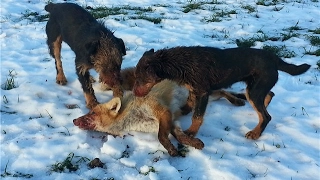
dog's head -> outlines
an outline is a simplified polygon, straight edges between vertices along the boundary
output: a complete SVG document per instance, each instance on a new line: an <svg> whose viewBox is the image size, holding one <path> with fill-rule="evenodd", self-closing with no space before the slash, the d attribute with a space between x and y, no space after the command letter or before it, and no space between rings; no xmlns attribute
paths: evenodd
<svg viewBox="0 0 320 180"><path fill-rule="evenodd" d="M119 111L121 107L121 102L120 98L116 97L106 103L97 105L87 114L78 118L73 120L74 125L79 127L80 129L89 130L93 130L102 132L106 132L110 133L114 135L120 135L115 133L118 133L116 132L112 132L114 131L110 130L113 126L114 123L116 123L116 120L115 120L118 115Z"/></svg>
<svg viewBox="0 0 320 180"><path fill-rule="evenodd" d="M120 71L122 63L122 53L118 46L119 46L118 41L123 43L122 38L120 39L115 38L117 42L113 42L112 38L108 37L103 37L99 39L99 40L88 43L87 46L90 50L91 58L91 63L93 63L94 67L95 70L99 73L100 79L101 82L109 86L110 88L119 87L121 86L122 79L120 73ZM125 49L124 44L123 44L123 49L124 47Z"/></svg>
<svg viewBox="0 0 320 180"><path fill-rule="evenodd" d="M144 96L148 94L154 85L161 81L163 79L159 77L159 73L157 72L161 67L160 63L158 62L154 55L154 49L150 50L145 52L139 61L136 67L135 74L135 81L134 85L133 90L135 96Z"/></svg>

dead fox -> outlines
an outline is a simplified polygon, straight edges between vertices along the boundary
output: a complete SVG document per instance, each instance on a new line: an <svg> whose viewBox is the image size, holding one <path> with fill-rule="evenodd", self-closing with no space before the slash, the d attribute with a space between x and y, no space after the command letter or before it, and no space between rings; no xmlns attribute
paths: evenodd
<svg viewBox="0 0 320 180"><path fill-rule="evenodd" d="M181 113L180 107L182 107L187 102L188 92L185 88L182 88L172 81L165 80L153 87L150 93L144 97L137 97L133 96L132 92L127 92L122 99L115 97L108 102L103 104L99 104L92 109L89 113L85 115L73 120L73 123L80 128L86 130L93 130L102 132L106 132L113 135L121 135L125 132L133 131L150 132L158 132L158 138L160 142L167 150L171 156L177 156L178 152L174 145L171 142L168 137L170 132L176 139L179 143L191 146L201 150L204 146L204 143L199 139L187 136L177 125L175 125L173 120L177 118Z"/></svg>

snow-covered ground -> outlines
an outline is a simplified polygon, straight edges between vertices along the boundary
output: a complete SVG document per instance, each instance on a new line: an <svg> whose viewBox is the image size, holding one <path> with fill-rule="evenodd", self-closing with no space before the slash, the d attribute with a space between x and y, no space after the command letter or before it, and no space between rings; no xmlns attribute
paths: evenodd
<svg viewBox="0 0 320 180"><path fill-rule="evenodd" d="M236 39L245 39L265 35L275 37L276 41L256 42L254 47L261 48L266 45L284 47L290 52L294 52L296 56L284 59L288 62L296 64L307 63L313 65L308 72L294 77L282 72L279 73L279 80L272 90L277 94L267 108L273 119L260 138L255 141L246 139L244 135L258 123L257 115L248 102L244 107L235 107L224 99L209 102L204 123L197 135L205 144L204 150L199 150L189 147L186 157L170 157L158 140L156 134L133 132L123 138L115 137L103 133L83 131L73 125L72 120L88 112L80 84L75 73L74 54L67 45L63 43L62 60L68 83L65 87L55 84L56 73L53 59L49 55L46 43L45 22L32 21L33 16L23 17L35 11L40 15L46 15L44 8L48 0L27 0L20 1L2 0L0 9L1 85L12 79L17 87L10 90L1 89L1 131L0 135L1 147L1 179L107 179L188 179L192 180L231 179L286 179L301 180L320 179L320 94L319 71L316 64L320 56L305 55L305 51L316 51L320 47L311 45L310 36L320 37L310 30L320 29L320 5L319 0L258 1L262 2L277 2L268 6L257 5L257 1L245 0L218 0L216 4L204 4L199 8L186 13L182 12L187 4L207 1L159 0L126 0L116 1L94 0L70 0L80 5L94 7L101 6L114 7L126 5L132 7L151 8L155 11L142 13L149 17L162 18L158 25L146 20L129 18L136 15L134 9L125 15L114 15L103 18L108 28L115 32L116 36L123 39L127 48L127 53L123 61L123 68L135 66L143 52L151 48L158 49L183 45L189 46L194 45L213 46L221 48L236 47ZM97 82L94 87L99 102L108 102L113 92L100 90ZM67 168L62 172L54 172L53 168L68 160L79 169L69 172ZM99 158L104 164L103 168L90 169L87 165L93 158ZM191 122L191 114L180 118L183 130L187 128ZM245 86L238 82L229 89L235 91L242 91ZM296 36L283 41L283 37L290 34L290 27ZM221 22L206 22L214 17L221 18ZM70 105L75 105L75 109L69 109ZM94 77L98 78L97 74L92 70ZM177 145L176 141L171 137L172 142ZM236 13L228 14L233 9Z"/></svg>

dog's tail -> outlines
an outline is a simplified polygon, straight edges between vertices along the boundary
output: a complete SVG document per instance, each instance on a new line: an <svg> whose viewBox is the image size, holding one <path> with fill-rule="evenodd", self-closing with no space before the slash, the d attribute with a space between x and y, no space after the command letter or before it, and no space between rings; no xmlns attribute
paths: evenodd
<svg viewBox="0 0 320 180"><path fill-rule="evenodd" d="M50 3L45 6L45 10L48 12L51 12L53 9L55 5L56 4Z"/></svg>
<svg viewBox="0 0 320 180"><path fill-rule="evenodd" d="M296 76L294 75L299 75L305 72L311 67L310 65L305 63L300 65L296 65L288 63L279 58L280 59L278 63L278 69L281 71L283 71L290 74L291 75Z"/></svg>

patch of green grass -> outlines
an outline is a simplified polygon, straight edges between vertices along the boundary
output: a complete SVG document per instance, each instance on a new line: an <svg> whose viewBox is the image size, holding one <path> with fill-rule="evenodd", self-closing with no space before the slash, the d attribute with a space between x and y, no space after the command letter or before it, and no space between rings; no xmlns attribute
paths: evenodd
<svg viewBox="0 0 320 180"><path fill-rule="evenodd" d="M205 9L201 7L203 6L201 5L210 4L222 4L216 0L208 1L196 1L190 0L188 4L183 6L182 8L183 8L182 12L187 13L193 10L200 9Z"/></svg>
<svg viewBox="0 0 320 180"><path fill-rule="evenodd" d="M320 34L320 28L317 28L313 30L308 30L309 32L313 32L315 34Z"/></svg>
<svg viewBox="0 0 320 180"><path fill-rule="evenodd" d="M268 40L272 40L275 38L271 38L269 37L261 31L260 30L259 34L256 35L252 37L245 39L246 38L237 39L236 42L237 46L240 47L251 47L255 45L255 42L259 41L260 42L264 42Z"/></svg>
<svg viewBox="0 0 320 180"><path fill-rule="evenodd" d="M267 6L271 6L276 5L284 1L282 0L259 0L255 3L258 5Z"/></svg>
<svg viewBox="0 0 320 180"><path fill-rule="evenodd" d="M191 3L189 4L188 4L184 6L183 5L183 9L182 12L187 13L191 11L196 9L200 9L200 8L202 4L203 3Z"/></svg>
<svg viewBox="0 0 320 180"><path fill-rule="evenodd" d="M74 153L69 153L69 154L66 158L66 159L61 162L58 162L52 165L51 164L50 172L56 172L60 173L65 171L68 170L70 172L77 171L79 168L79 164L83 162L90 161L89 159L85 157L75 156ZM77 160L73 159L75 158L79 159Z"/></svg>
<svg viewBox="0 0 320 180"><path fill-rule="evenodd" d="M289 32L287 33L281 33L282 37L282 41L285 41L293 37L297 37L300 35L297 33Z"/></svg>
<svg viewBox="0 0 320 180"><path fill-rule="evenodd" d="M280 57L289 58L295 57L296 55L297 54L293 51L288 50L285 45L278 47L280 46L276 46L265 45L262 49L266 50L275 54Z"/></svg>
<svg viewBox="0 0 320 180"><path fill-rule="evenodd" d="M320 37L318 36L308 36L308 38L310 42L311 45L314 46L320 46Z"/></svg>
<svg viewBox="0 0 320 180"><path fill-rule="evenodd" d="M208 22L206 23L213 22L220 22L223 20L220 18L215 16L215 14L211 15L210 17L206 17L201 20L203 22Z"/></svg>
<svg viewBox="0 0 320 180"><path fill-rule="evenodd" d="M318 49L314 51L305 51L304 55L305 54L310 55L320 56L320 49Z"/></svg>
<svg viewBox="0 0 320 180"><path fill-rule="evenodd" d="M215 16L222 17L230 17L230 14L236 14L238 13L234 10L229 11L227 10L222 10L217 12L216 11Z"/></svg>
<svg viewBox="0 0 320 180"><path fill-rule="evenodd" d="M40 15L39 13L34 11L26 10L25 12L21 13L22 15L21 20L26 19L31 21L32 22L41 22L45 21L49 18L49 14L44 15Z"/></svg>
<svg viewBox="0 0 320 180"><path fill-rule="evenodd" d="M10 161L8 161L5 167L4 171L5 172L1 174L1 177L4 178L8 177L19 178L32 178L33 176L32 174L17 172L8 172L7 170L7 166L9 162Z"/></svg>
<svg viewBox="0 0 320 180"><path fill-rule="evenodd" d="M210 16L209 17L205 17L200 21L204 22L208 22L206 23L213 22L220 22L223 20L220 18L229 17L230 17L231 14L237 14L236 10L220 10L215 8L213 11L215 12Z"/></svg>
<svg viewBox="0 0 320 180"><path fill-rule="evenodd" d="M88 6L84 8L87 9L93 17L97 19L107 17L111 15L117 15L122 14L124 15L129 14L120 7L114 7L110 8L103 6L92 8L91 6Z"/></svg>
<svg viewBox="0 0 320 180"><path fill-rule="evenodd" d="M257 10L254 6L248 5L245 5L241 6L242 8L248 10L248 13L252 13L257 11Z"/></svg>
<svg viewBox="0 0 320 180"><path fill-rule="evenodd" d="M109 7L103 6L93 7L89 6L85 7L96 19L107 17L111 15L121 15L119 14L125 15L129 14L129 11L134 11L135 14L140 14L148 12L153 12L153 10L151 7L147 7L147 8L131 6L127 5L128 6L123 6Z"/></svg>
<svg viewBox="0 0 320 180"><path fill-rule="evenodd" d="M242 39L238 39L237 38L236 43L238 47L250 47L254 46L256 41L254 40L256 39L251 38L247 39L241 38Z"/></svg>
<svg viewBox="0 0 320 180"><path fill-rule="evenodd" d="M9 70L9 73L7 78L4 84L1 85L1 88L4 90L10 90L18 87L18 86L15 80L15 76L17 75L15 71L13 70Z"/></svg>
<svg viewBox="0 0 320 180"><path fill-rule="evenodd" d="M132 16L128 18L131 19L141 19L149 21L154 23L155 24L160 24L162 19L161 18L153 17L149 17L145 15L140 15L136 16Z"/></svg>

